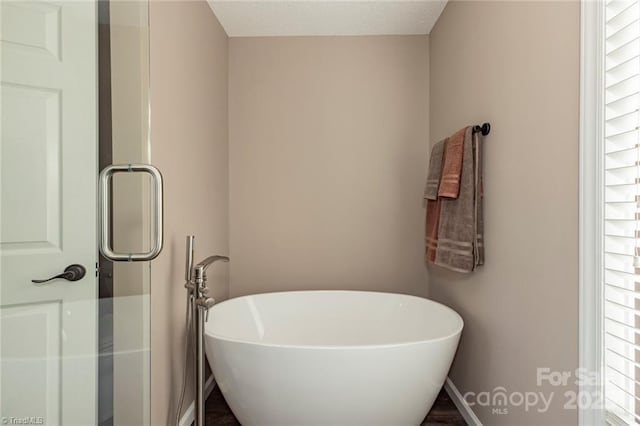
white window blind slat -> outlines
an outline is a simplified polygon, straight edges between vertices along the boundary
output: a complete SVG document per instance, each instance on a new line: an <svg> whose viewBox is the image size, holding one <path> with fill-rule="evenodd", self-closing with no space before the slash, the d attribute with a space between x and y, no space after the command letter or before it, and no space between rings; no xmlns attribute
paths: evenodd
<svg viewBox="0 0 640 426"><path fill-rule="evenodd" d="M640 332L638 329L634 327L627 324L622 323L610 318L606 318L605 322L610 331L609 332L614 335L628 339L635 339L634 335L637 336Z"/></svg>
<svg viewBox="0 0 640 426"><path fill-rule="evenodd" d="M606 36L608 36L623 28L633 21L638 15L638 2L634 1L630 1L622 4L615 3L615 7L611 6L607 6L606 23L605 30L606 28Z"/></svg>
<svg viewBox="0 0 640 426"><path fill-rule="evenodd" d="M605 252L614 252L624 253L633 256L635 252L635 239L632 237L605 237L604 242L604 246Z"/></svg>
<svg viewBox="0 0 640 426"><path fill-rule="evenodd" d="M636 229L636 225L635 220L617 219L606 219L604 225L604 230L605 234L609 235L630 236L634 237ZM617 269L621 271L627 272L626 270L622 270L617 268L613 268L612 265L605 263L604 266L606 268L613 269ZM630 273L636 274L633 269Z"/></svg>
<svg viewBox="0 0 640 426"><path fill-rule="evenodd" d="M638 150L635 143L632 147L621 149L617 151L613 151L605 155L605 170L610 171L613 169L626 166L631 166L636 165L638 159L636 155Z"/></svg>
<svg viewBox="0 0 640 426"><path fill-rule="evenodd" d="M630 184L633 185L635 178L632 174L633 170L638 166L634 164L632 165L624 165L618 166L606 171L604 181L606 186L614 188ZM630 205L634 200L625 201L624 199L619 201L609 201L610 205L606 206L615 209L611 211L619 212L621 208L626 211L631 210L635 211L635 205ZM606 213L604 217L607 217Z"/></svg>
<svg viewBox="0 0 640 426"><path fill-rule="evenodd" d="M618 110L619 108L615 104L620 102L624 102L625 100L629 100L628 98L634 95L638 95L638 92L634 93L632 93L624 97L610 102L606 102L605 105L608 108L612 107L614 108L614 112ZM637 104L633 104L634 108Z"/></svg>
<svg viewBox="0 0 640 426"><path fill-rule="evenodd" d="M607 64L605 69L609 69L613 70L613 68L618 66L629 60L635 56L637 56L640 50L640 45L637 39L632 39L624 44L619 46L611 51L607 56ZM614 81L609 84L616 83Z"/></svg>
<svg viewBox="0 0 640 426"><path fill-rule="evenodd" d="M630 395L633 399L639 399L635 395L635 387L639 385L639 383L631 379L627 376L628 372L620 371L616 368L611 366L607 366L606 371L607 376L609 381L620 389L624 392Z"/></svg>
<svg viewBox="0 0 640 426"><path fill-rule="evenodd" d="M635 274L629 274L611 269L604 269L604 280L605 282L631 289L635 291L640 291L640 281Z"/></svg>
<svg viewBox="0 0 640 426"><path fill-rule="evenodd" d="M633 266L633 259L627 259L622 256L616 256L611 254L605 253L604 258L606 265L610 267L619 271L630 273L635 273L635 270Z"/></svg>
<svg viewBox="0 0 640 426"><path fill-rule="evenodd" d="M606 102L613 102L622 99L623 97L640 90L640 75L636 74L617 81L609 81L607 87L606 85L605 98Z"/></svg>
<svg viewBox="0 0 640 426"><path fill-rule="evenodd" d="M608 155L614 154L614 153L634 148L637 142L638 137L635 132L631 131L619 137L614 138L610 137L606 138L605 150L605 154ZM636 97L636 98L640 103L640 97Z"/></svg>
<svg viewBox="0 0 640 426"><path fill-rule="evenodd" d="M637 114L639 110L636 108L633 109L631 108L627 110L620 110L612 111L610 117L604 122L611 126L618 126L620 125L625 126L621 119L635 118L633 114ZM629 129L634 129L635 127L632 122L631 124L626 127Z"/></svg>
<svg viewBox="0 0 640 426"><path fill-rule="evenodd" d="M613 339L619 341L623 345L628 344L632 348L632 352L636 355L639 351L634 349L633 342L637 336L635 333L629 331L631 328L624 328L620 324L618 327L612 327L615 329L606 333ZM612 320L611 320L612 324L616 323Z"/></svg>
<svg viewBox="0 0 640 426"><path fill-rule="evenodd" d="M605 365L612 365L619 369L626 371L632 371L636 368L640 367L640 365L632 359L627 355L619 353L613 348L607 348L606 352L608 356L607 360L608 364Z"/></svg>
<svg viewBox="0 0 640 426"><path fill-rule="evenodd" d="M631 273L631 274L625 272L610 268L606 268L604 269L605 275L605 279L608 280L607 276L608 277L612 277L612 279L623 280L623 279L629 281L629 282L633 282L633 280L637 279L635 274Z"/></svg>
<svg viewBox="0 0 640 426"><path fill-rule="evenodd" d="M631 111L618 111L605 121L605 131L634 130L638 121L638 109L635 109Z"/></svg>
<svg viewBox="0 0 640 426"><path fill-rule="evenodd" d="M626 8L634 2L634 0L607 0L606 4L608 15L609 17L613 16L617 14L621 11Z"/></svg>
<svg viewBox="0 0 640 426"><path fill-rule="evenodd" d="M635 55L630 58L612 67L606 71L606 77L612 81L610 82L620 81L634 74L637 74L639 65L637 59L639 55Z"/></svg>
<svg viewBox="0 0 640 426"><path fill-rule="evenodd" d="M634 26L638 24L638 19L634 19L629 23L619 29L613 31L608 35L606 37L606 49L609 51L614 49L618 46L623 45L635 37L636 32Z"/></svg>

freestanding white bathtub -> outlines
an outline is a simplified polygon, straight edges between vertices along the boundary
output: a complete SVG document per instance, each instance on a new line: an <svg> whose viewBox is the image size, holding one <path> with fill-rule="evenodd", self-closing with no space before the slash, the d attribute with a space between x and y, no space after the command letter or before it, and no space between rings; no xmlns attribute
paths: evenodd
<svg viewBox="0 0 640 426"><path fill-rule="evenodd" d="M419 425L430 409L445 380L458 344L463 325L461 317L450 308L423 298L397 294L353 291L298 291L245 296L222 302L211 309L205 329L206 351L216 382L233 412L242 425L279 426L364 426L381 425L388 426Z"/></svg>

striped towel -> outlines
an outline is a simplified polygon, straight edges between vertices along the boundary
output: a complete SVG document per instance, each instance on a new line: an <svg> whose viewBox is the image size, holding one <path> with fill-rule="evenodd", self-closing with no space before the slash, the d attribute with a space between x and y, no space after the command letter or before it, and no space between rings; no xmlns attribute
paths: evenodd
<svg viewBox="0 0 640 426"><path fill-rule="evenodd" d="M465 133L469 127L465 127L452 135L447 141L444 155L444 159L442 167L442 175L437 196L448 198L458 199L460 188L460 182L463 164L463 149L465 138Z"/></svg>
<svg viewBox="0 0 640 426"><path fill-rule="evenodd" d="M429 163L429 168L425 187L424 196L425 200L438 200L438 192L441 179L443 156L447 139L444 139L434 145L431 151Z"/></svg>
<svg viewBox="0 0 640 426"><path fill-rule="evenodd" d="M443 156L447 139L444 139L434 145L431 151L430 157L428 174L424 194L424 198L427 204L426 209L425 238L425 261L430 262L435 262L438 239L438 232L440 213L440 202L438 193L441 177Z"/></svg>

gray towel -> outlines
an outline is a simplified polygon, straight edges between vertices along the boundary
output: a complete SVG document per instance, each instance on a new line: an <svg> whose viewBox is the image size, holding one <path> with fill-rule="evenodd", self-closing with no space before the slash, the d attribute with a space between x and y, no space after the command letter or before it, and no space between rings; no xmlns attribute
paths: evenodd
<svg viewBox="0 0 640 426"><path fill-rule="evenodd" d="M471 126L466 128L464 140L462 169L460 183L460 191L457 199L441 198L441 209L438 230L438 244L435 263L448 269L460 272L471 272L479 265L484 264L484 254L482 242L483 226L481 175L481 142L479 134L474 135Z"/></svg>
<svg viewBox="0 0 640 426"><path fill-rule="evenodd" d="M438 193L441 177L443 158L444 151L447 139L444 139L434 145L431 151L428 171L424 194L424 200L438 200Z"/></svg>
<svg viewBox="0 0 640 426"><path fill-rule="evenodd" d="M474 157L475 183L475 193L476 229L475 252L475 266L484 265L484 244L483 240L484 236L483 198L484 184L483 185L482 155L482 137L480 131L473 136Z"/></svg>

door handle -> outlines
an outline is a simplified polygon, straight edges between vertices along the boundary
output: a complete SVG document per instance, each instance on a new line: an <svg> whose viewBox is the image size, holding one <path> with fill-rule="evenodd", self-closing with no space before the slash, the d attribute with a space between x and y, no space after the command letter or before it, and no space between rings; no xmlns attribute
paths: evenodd
<svg viewBox="0 0 640 426"><path fill-rule="evenodd" d="M83 278L86 273L86 269L81 265L77 264L73 264L66 267L63 273L57 275L47 279L37 280L32 280L32 283L40 284L48 282L57 279L64 279L68 281L77 281Z"/></svg>
<svg viewBox="0 0 640 426"><path fill-rule="evenodd" d="M104 168L99 177L99 200L100 220L99 245L100 251L105 258L112 261L124 261L128 262L139 261L149 261L155 259L163 249L163 178L159 170L153 166L146 164L128 164L126 165L111 165ZM148 252L140 253L121 253L115 252L110 241L111 229L111 208L112 198L111 194L113 185L112 180L114 173L131 173L146 173L151 176L153 193L152 213L153 221L151 248Z"/></svg>

